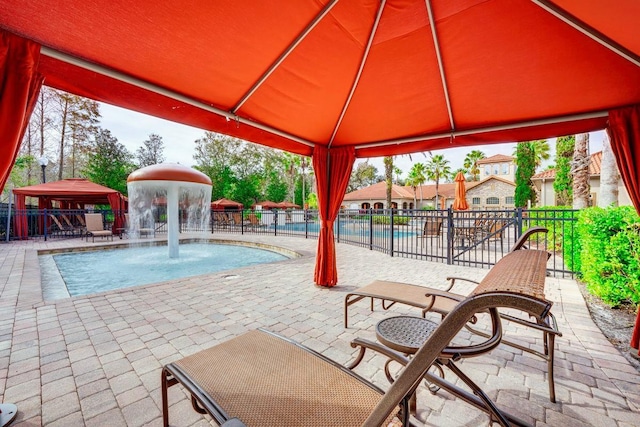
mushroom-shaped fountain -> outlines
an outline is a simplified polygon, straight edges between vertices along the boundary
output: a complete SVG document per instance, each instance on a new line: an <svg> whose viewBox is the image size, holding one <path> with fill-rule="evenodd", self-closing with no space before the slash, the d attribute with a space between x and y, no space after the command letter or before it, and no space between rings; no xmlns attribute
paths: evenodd
<svg viewBox="0 0 640 427"><path fill-rule="evenodd" d="M145 167L132 172L127 180L129 199L130 225L139 224L140 219L151 214L151 204L153 199L166 193L169 258L179 258L179 204L182 199L189 207L189 211L197 210L200 214L199 218L204 225L208 224L212 182L206 175L194 169L178 164L164 163ZM199 229L204 230L204 226Z"/></svg>

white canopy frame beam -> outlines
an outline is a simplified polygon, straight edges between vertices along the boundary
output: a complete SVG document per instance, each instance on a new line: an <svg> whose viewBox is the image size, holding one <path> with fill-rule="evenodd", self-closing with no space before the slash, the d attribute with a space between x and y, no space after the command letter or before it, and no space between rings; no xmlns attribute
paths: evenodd
<svg viewBox="0 0 640 427"><path fill-rule="evenodd" d="M629 61L640 68L640 57L606 36L556 5L552 1L546 0L530 0L535 4L577 30L611 51ZM613 2L611 7L616 7Z"/></svg>
<svg viewBox="0 0 640 427"><path fill-rule="evenodd" d="M316 26L330 11L338 2L340 0L333 0L324 7L321 11L294 40L287 48L265 72L252 86L249 90L231 110L235 114L242 106L269 77L289 55L307 36Z"/></svg>
<svg viewBox="0 0 640 427"><path fill-rule="evenodd" d="M435 24L435 21L430 0L425 0L426 7L428 14L434 46L443 88L444 95L452 131L455 131L455 122L452 110L451 102L449 94L449 90L445 72L441 53L439 41Z"/></svg>
<svg viewBox="0 0 640 427"><path fill-rule="evenodd" d="M117 71L86 61L44 46L41 46L41 54L97 73L131 85L195 107L215 114L224 117L228 120L243 124L290 140L314 148L316 144L312 142L260 123L249 120L227 111L212 106L196 100L192 98Z"/></svg>
<svg viewBox="0 0 640 427"><path fill-rule="evenodd" d="M358 71L353 83L349 94L346 100L333 132L328 143L328 149L332 146L336 135L340 127L358 85L371 48L381 17L383 11L386 4L386 0L381 0L369 37L368 41L363 54Z"/></svg>
<svg viewBox="0 0 640 427"><path fill-rule="evenodd" d="M544 119L520 122L483 128L478 128L461 131L445 132L437 134L424 135L385 141L375 142L356 145L354 149L376 148L414 142L424 142L437 139L446 138L454 139L459 136L464 136L479 133L495 132L512 130L529 127L549 125L581 120L595 119L608 117L609 111L598 111L598 112L570 115Z"/></svg>

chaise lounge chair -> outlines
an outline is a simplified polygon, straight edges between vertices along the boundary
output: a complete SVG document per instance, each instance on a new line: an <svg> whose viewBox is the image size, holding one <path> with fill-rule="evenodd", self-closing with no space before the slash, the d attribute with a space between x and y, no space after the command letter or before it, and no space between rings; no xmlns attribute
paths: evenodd
<svg viewBox="0 0 640 427"><path fill-rule="evenodd" d="M475 396L427 372L437 360L449 360L451 369L456 369L452 362L461 353L469 354L487 351L499 344L501 337L501 321L497 308L510 308L523 311L538 319L545 319L551 306L550 302L520 293L498 281L479 285L473 293L458 303L438 326L434 323L429 335L410 360L389 350L392 357L403 361L405 366L386 392L368 382L348 369L297 343L263 330L252 331L164 366L161 372L163 416L163 426L169 426L168 388L179 383L190 393L193 408L203 414L209 414L218 425L227 422L254 427L289 426L387 426L396 415L405 427L409 425L409 401L423 379L436 382L462 399L490 414L491 418L503 425L528 425L499 409L478 386L463 374L458 375L474 390ZM448 347L449 343L476 314L489 311L492 321L492 336L485 343L466 347Z"/></svg>
<svg viewBox="0 0 640 427"><path fill-rule="evenodd" d="M381 300L383 310L387 310L397 303L419 308L423 318L429 312L434 312L444 317L453 310L465 296L451 291L457 281L466 281L477 284L478 282L458 277L448 277L449 285L444 289L440 289L399 282L377 280L369 284L349 293L345 296L344 313L344 326L348 328L348 310L350 306L365 298L370 298L370 310L374 310L374 300ZM558 329L555 317L549 312L543 322L534 322L514 316L502 313L503 319L531 328L541 331L543 335L542 351L507 339L502 339L502 343L534 355L541 358L547 362L547 372L550 401L555 403L554 362L555 344L555 336L563 336ZM529 229L520 237L511 250L509 254L525 249L528 241L532 236L538 233L547 233L548 230L542 227L534 227ZM532 250L529 252L547 260L551 254L545 251ZM544 280L535 292L537 297L544 299ZM465 327L475 334L485 336L483 332L469 324Z"/></svg>
<svg viewBox="0 0 640 427"><path fill-rule="evenodd" d="M103 224L102 214L98 213L93 213L89 214L85 214L86 234L86 238L88 242L89 236L92 236L92 241L95 242L95 237L110 237L113 242L113 234L111 230L105 230Z"/></svg>

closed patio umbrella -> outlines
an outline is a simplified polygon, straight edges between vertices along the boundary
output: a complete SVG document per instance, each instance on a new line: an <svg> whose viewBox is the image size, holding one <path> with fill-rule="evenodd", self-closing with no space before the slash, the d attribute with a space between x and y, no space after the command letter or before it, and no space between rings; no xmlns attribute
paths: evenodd
<svg viewBox="0 0 640 427"><path fill-rule="evenodd" d="M466 199L466 195L465 178L463 172L458 172L455 178L455 197L453 205L453 210L465 210L470 209Z"/></svg>

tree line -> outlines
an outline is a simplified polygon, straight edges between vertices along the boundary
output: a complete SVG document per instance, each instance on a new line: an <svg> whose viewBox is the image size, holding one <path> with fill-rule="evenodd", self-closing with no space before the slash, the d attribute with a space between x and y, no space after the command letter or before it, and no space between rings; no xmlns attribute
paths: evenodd
<svg viewBox="0 0 640 427"><path fill-rule="evenodd" d="M71 178L83 178L127 194L126 180L129 174L136 169L165 161L165 142L159 134L153 133L132 153L117 138L114 132L101 126L100 103L47 87L43 87L25 132L19 153L8 182L2 194L2 201L7 201L11 189L41 183L44 177L47 182ZM313 177L309 159L305 157L280 151L210 132L204 132L203 137L195 141L194 167L209 176L213 181L212 200L226 197L248 206L266 199L276 202L291 201L301 206L306 203L316 205ZM45 163L45 178L41 172L41 163Z"/></svg>

